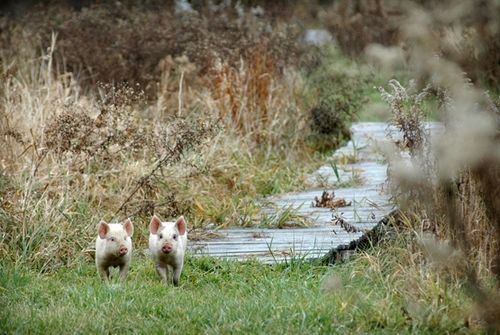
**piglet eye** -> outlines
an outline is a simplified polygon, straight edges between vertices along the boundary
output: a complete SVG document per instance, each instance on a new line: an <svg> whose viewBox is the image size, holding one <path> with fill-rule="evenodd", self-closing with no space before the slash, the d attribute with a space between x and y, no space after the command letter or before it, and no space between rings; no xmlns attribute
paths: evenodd
<svg viewBox="0 0 500 335"><path fill-rule="evenodd" d="M110 239L113 243L115 240L115 238L111 237Z"/></svg>
<svg viewBox="0 0 500 335"><path fill-rule="evenodd" d="M161 235L160 233L158 237L160 238L158 239L160 239L164 238L163 237L162 233Z"/></svg>
<svg viewBox="0 0 500 335"><path fill-rule="evenodd" d="M126 235L123 239L126 241L127 239Z"/></svg>
<svg viewBox="0 0 500 335"><path fill-rule="evenodd" d="M174 240L177 240L177 234L174 234L173 237Z"/></svg>

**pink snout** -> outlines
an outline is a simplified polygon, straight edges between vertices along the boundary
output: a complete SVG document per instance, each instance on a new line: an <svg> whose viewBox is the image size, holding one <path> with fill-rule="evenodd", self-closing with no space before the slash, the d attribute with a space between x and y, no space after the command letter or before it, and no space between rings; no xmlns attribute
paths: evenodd
<svg viewBox="0 0 500 335"><path fill-rule="evenodd" d="M163 253L168 254L173 250L171 249L173 249L171 244L167 244L163 245L161 250L162 250Z"/></svg>
<svg viewBox="0 0 500 335"><path fill-rule="evenodd" d="M124 246L121 246L119 250L119 254L122 256L127 254L128 252L128 248Z"/></svg>

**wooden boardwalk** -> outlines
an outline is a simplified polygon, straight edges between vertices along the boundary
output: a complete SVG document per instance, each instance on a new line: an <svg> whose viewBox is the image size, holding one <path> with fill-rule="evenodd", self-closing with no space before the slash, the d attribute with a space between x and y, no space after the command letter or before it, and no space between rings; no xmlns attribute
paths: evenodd
<svg viewBox="0 0 500 335"><path fill-rule="evenodd" d="M254 258L266 263L289 261L293 258L310 259L329 257L337 251L348 249L387 218L395 209L384 189L387 167L377 149L377 143L385 139L386 123L366 123L355 123L351 129L353 139L335 153L331 160L308 177L311 188L302 192L284 194L266 199L261 212L262 221L284 223L282 228L231 228L207 231L209 238L189 242L189 252L196 256L203 255L238 260L245 260ZM334 191L335 197L345 199L348 205L334 209L311 206L317 196L319 199L324 191Z"/></svg>

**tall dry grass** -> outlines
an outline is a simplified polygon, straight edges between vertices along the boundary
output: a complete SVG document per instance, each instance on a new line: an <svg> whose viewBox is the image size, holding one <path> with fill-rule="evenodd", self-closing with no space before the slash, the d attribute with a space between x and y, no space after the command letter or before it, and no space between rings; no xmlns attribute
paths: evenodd
<svg viewBox="0 0 500 335"><path fill-rule="evenodd" d="M411 6L406 13L406 20L400 29L407 44L412 46L406 50L373 46L368 49L369 55L384 65L384 61L403 55L406 59L392 64L403 64L417 81L406 87L395 80L389 81L389 90L381 89L383 99L388 103L393 114L392 122L401 136L389 153L391 165L391 178L398 201L406 215L406 221L412 228L420 245L428 256L427 260L438 265L438 270L453 275L456 281L461 281L476 301L479 317L490 332L498 331L500 318L498 301L500 278L500 225L497 217L500 212L498 175L500 170L500 114L498 110L498 97L491 98L477 80L473 85L465 71L474 63L470 62L465 66L455 58L442 50L451 44L460 45L469 37L466 32L471 30L480 31L483 27L483 7L493 10L497 4L493 1L477 5L466 2L447 2L434 6ZM430 112L437 114L444 127L442 132L433 133L424 127L425 115ZM447 33L450 26L462 32L454 39ZM475 40L479 49L487 47L488 40ZM471 73L481 73L483 64L476 64ZM415 265L417 271L426 266L423 260ZM489 33L498 34L498 27L493 24L487 29L494 29ZM438 103L423 104L430 99ZM392 68L390 64L385 64L387 70Z"/></svg>
<svg viewBox="0 0 500 335"><path fill-rule="evenodd" d="M139 249L145 242L147 217L154 212L166 218L184 214L193 228L212 223L222 225L251 224L257 211L253 199L267 194L302 187L299 171L310 158L304 144L309 131L308 114L299 101L303 82L300 75L282 55L290 51L289 41L282 46L277 41L296 37L283 35L281 28L272 29L263 40L246 31L244 20L258 20L250 16L241 17L228 15L216 27L223 29L225 20L238 29L226 39L218 40L221 32L217 29L199 34L200 22L208 24L206 16L184 16L193 32L188 36L176 34L180 51L161 49L163 41L150 34L151 24L130 36L130 24L158 14L150 11L137 14L138 8L121 8L124 26L107 30L104 37L115 38L117 49L99 49L103 42L99 39L87 49L94 28L112 24L107 5L90 7L89 12L76 13L49 7L57 15L45 17L36 11L26 17L38 19L28 24L23 19L7 24L1 42L12 47L1 49L0 134L3 144L0 149L0 217L0 256L7 261L30 265L41 271L50 271L91 257L96 224L100 219L115 220L131 217L137 224L136 242ZM137 59L118 60L133 38L154 38L144 49L136 51L155 64L153 73ZM192 57L186 50L196 41L216 52L193 51ZM292 170L286 161L302 161L301 167ZM249 49L237 60L229 56L241 49ZM33 22L42 24L39 36L33 30ZM55 29L47 41L47 26ZM149 46L156 52L147 56ZM80 30L79 34L68 34L75 29ZM116 65L116 71L105 72ZM257 33L262 23L256 22ZM100 78L106 83L95 83Z"/></svg>

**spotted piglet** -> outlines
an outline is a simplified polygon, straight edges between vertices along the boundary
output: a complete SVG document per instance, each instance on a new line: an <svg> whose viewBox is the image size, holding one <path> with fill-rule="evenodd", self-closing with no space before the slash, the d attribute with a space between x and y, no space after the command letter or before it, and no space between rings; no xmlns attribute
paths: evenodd
<svg viewBox="0 0 500 335"><path fill-rule="evenodd" d="M151 256L155 264L156 270L162 280L166 283L173 282L176 287L179 283L179 279L183 268L184 257L187 243L187 236L186 223L183 216L179 217L176 222L162 222L157 216L153 216L150 223L149 228L150 233L149 240L149 248Z"/></svg>

